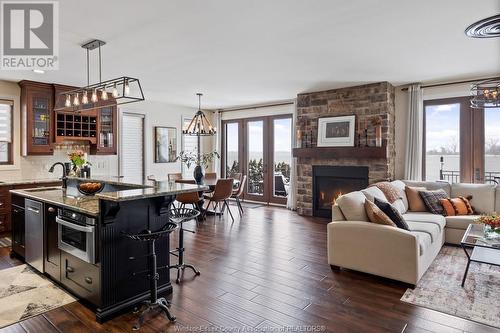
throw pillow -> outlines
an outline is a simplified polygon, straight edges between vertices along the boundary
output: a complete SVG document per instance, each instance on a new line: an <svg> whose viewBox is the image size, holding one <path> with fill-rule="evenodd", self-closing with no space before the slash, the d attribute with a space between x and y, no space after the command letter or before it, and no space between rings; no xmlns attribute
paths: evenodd
<svg viewBox="0 0 500 333"><path fill-rule="evenodd" d="M447 194L444 190L440 189L439 190L429 191L428 190L424 191L419 191L419 193L426 206L428 211L434 214L444 215L443 214L444 210L442 205L440 201L441 199L445 199L449 196Z"/></svg>
<svg viewBox="0 0 500 333"><path fill-rule="evenodd" d="M468 198L460 197L456 198L451 198L441 199L440 201L443 207L443 214L446 216L472 215L474 213Z"/></svg>
<svg viewBox="0 0 500 333"><path fill-rule="evenodd" d="M383 182L379 182L372 185L370 186L375 186L379 188L383 193L387 199L389 203L393 204L396 200L401 199L404 195L403 191L398 188L389 182L385 181Z"/></svg>
<svg viewBox="0 0 500 333"><path fill-rule="evenodd" d="M399 228L406 230L410 230L408 225L401 214L400 213L394 206L387 202L382 201L376 198L374 200L375 205L390 218L393 223Z"/></svg>
<svg viewBox="0 0 500 333"><path fill-rule="evenodd" d="M409 205L409 210L413 212L426 212L427 210L426 206L419 193L419 191L424 191L427 189L423 187L413 187L407 186L406 185L405 190Z"/></svg>
<svg viewBox="0 0 500 333"><path fill-rule="evenodd" d="M365 200L364 206L365 206L366 213L370 221L370 222L383 225L387 225L395 227L397 227L395 223L375 204L369 200Z"/></svg>

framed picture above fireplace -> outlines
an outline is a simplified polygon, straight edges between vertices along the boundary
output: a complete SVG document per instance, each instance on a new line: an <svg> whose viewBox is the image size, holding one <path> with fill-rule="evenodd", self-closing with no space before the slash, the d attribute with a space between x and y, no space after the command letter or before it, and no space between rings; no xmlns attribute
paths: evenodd
<svg viewBox="0 0 500 333"><path fill-rule="evenodd" d="M318 132L317 147L340 147L344 146L349 147L353 147L355 138L355 115L350 116L326 117L318 118Z"/></svg>

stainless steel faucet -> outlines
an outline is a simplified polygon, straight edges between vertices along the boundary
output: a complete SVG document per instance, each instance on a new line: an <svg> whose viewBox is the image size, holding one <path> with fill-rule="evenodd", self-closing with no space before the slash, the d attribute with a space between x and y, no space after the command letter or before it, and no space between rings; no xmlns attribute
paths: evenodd
<svg viewBox="0 0 500 333"><path fill-rule="evenodd" d="M56 165L60 165L62 166L63 174L61 178L62 182L62 188L66 189L67 187L67 178L66 169L65 165L61 162L57 162L53 164L48 171L51 173L53 173Z"/></svg>

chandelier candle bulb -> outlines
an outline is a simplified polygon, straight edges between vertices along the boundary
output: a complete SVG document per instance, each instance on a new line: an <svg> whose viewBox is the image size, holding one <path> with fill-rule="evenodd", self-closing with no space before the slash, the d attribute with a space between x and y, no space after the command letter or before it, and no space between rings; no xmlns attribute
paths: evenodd
<svg viewBox="0 0 500 333"><path fill-rule="evenodd" d="M88 104L89 100L88 101L87 91L85 91L82 98L82 104Z"/></svg>
<svg viewBox="0 0 500 333"><path fill-rule="evenodd" d="M112 90L112 96L113 98L117 98L118 96L118 92L117 88L116 83L115 83Z"/></svg>
<svg viewBox="0 0 500 333"><path fill-rule="evenodd" d="M79 94L77 93L74 98L73 103L74 106L78 106L80 103L79 98Z"/></svg>
<svg viewBox="0 0 500 333"><path fill-rule="evenodd" d="M101 99L105 101L106 100L108 99L108 95L106 89L106 87L104 87L101 94Z"/></svg>
<svg viewBox="0 0 500 333"><path fill-rule="evenodd" d="M98 100L97 92L96 89L94 89L91 97L91 101L94 103L96 103Z"/></svg>
<svg viewBox="0 0 500 333"><path fill-rule="evenodd" d="M71 97L68 93L66 96L65 105L65 107L71 107Z"/></svg>

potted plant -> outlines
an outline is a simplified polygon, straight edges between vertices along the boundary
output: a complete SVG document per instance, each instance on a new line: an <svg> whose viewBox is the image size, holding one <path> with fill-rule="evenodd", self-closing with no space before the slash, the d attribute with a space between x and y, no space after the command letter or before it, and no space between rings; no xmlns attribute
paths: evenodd
<svg viewBox="0 0 500 333"><path fill-rule="evenodd" d="M220 158L220 155L215 151L204 153L199 155L195 152L191 151L186 152L181 150L180 155L176 157L175 161L179 160L183 163L189 168L194 164L196 164L193 173L194 178L197 184L201 184L204 174L203 169L207 169L212 162L216 158Z"/></svg>
<svg viewBox="0 0 500 333"><path fill-rule="evenodd" d="M500 238L500 216L495 214L491 215L484 215L479 218L476 222L484 225L484 235L486 239L491 239Z"/></svg>

